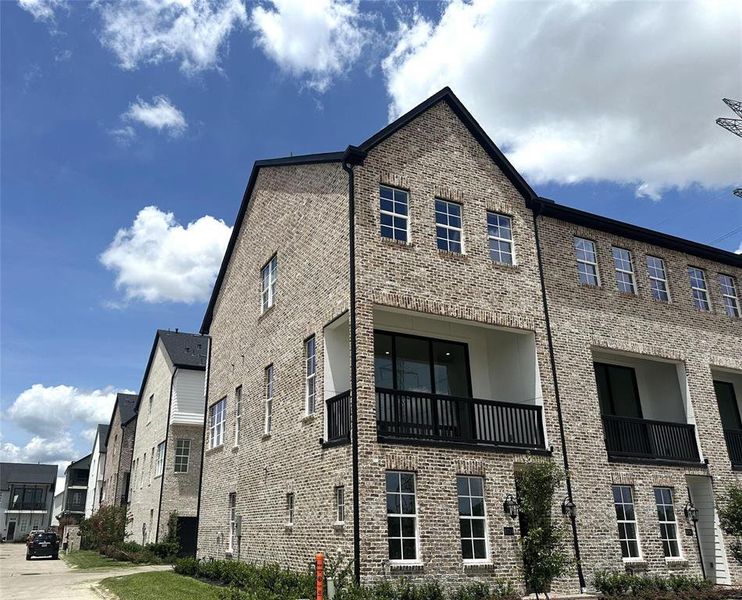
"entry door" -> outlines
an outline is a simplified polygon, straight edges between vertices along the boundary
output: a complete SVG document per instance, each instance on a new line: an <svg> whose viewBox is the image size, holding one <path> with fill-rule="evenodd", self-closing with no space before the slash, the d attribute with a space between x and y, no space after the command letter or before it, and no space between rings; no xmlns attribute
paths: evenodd
<svg viewBox="0 0 742 600"><path fill-rule="evenodd" d="M183 557L196 557L196 552L198 521L198 517L178 517L178 535L180 548L179 555Z"/></svg>
<svg viewBox="0 0 742 600"><path fill-rule="evenodd" d="M704 476L686 476L690 499L698 511L698 521L696 525L697 537L703 563L703 568L706 578L716 584L730 585L731 581L728 569L725 545L717 513L715 508L711 478Z"/></svg>
<svg viewBox="0 0 742 600"><path fill-rule="evenodd" d="M11 521L8 525L7 533L6 538L7 541L13 541L15 533L16 526L16 522L15 521Z"/></svg>

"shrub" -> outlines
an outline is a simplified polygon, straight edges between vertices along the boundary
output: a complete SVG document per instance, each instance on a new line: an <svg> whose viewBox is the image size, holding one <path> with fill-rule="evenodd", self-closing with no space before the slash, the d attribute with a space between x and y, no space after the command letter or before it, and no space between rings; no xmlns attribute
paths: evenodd
<svg viewBox="0 0 742 600"><path fill-rule="evenodd" d="M595 574L594 583L596 590L610 598L630 597L647 598L663 598L666 594L668 598L679 598L686 594L690 598L705 598L707 594L715 591L711 582L699 577L674 574L666 578L655 575L637 575L629 573L614 571L601 571Z"/></svg>
<svg viewBox="0 0 742 600"><path fill-rule="evenodd" d="M516 592L512 585L506 582L495 582L491 588L487 583L473 582L460 587L449 594L449 600L520 600L521 595Z"/></svg>
<svg viewBox="0 0 742 600"><path fill-rule="evenodd" d="M127 526L131 519L127 512L126 507L116 506L104 506L89 518L81 520L80 525L81 545L87 548L100 550L103 546L107 546L123 542Z"/></svg>
<svg viewBox="0 0 742 600"><path fill-rule="evenodd" d="M720 503L719 514L721 525L725 533L735 538L731 545L732 552L737 562L742 563L742 486L734 484L728 487L726 492L720 499Z"/></svg>
<svg viewBox="0 0 742 600"><path fill-rule="evenodd" d="M151 543L146 545L144 548L159 558L164 559L169 559L174 560L179 551L179 544L176 542L164 541L166 542Z"/></svg>

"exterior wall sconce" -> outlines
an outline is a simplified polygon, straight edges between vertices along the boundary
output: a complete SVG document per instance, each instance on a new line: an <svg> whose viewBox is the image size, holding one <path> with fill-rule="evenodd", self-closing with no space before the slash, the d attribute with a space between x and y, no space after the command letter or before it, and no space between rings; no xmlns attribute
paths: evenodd
<svg viewBox="0 0 742 600"><path fill-rule="evenodd" d="M562 514L567 517L571 519L575 518L577 514L577 509L575 503L567 495L564 499L561 505Z"/></svg>
<svg viewBox="0 0 742 600"><path fill-rule="evenodd" d="M503 506L504 511L506 515L513 519L517 517L519 513L519 504L516 498L512 495L508 494L505 499Z"/></svg>
<svg viewBox="0 0 742 600"><path fill-rule="evenodd" d="M684 514L686 519L694 523L698 522L698 510L690 500L684 505Z"/></svg>

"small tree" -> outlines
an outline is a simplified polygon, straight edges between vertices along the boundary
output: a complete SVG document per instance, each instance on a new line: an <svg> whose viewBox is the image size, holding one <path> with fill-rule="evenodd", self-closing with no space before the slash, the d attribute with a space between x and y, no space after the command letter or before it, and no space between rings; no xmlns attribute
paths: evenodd
<svg viewBox="0 0 742 600"><path fill-rule="evenodd" d="M83 519L80 523L80 532L86 546L90 548L95 548L99 550L105 546L114 545L124 541L127 526L131 519L127 512L126 507L114 506L106 506L101 508L88 519Z"/></svg>
<svg viewBox="0 0 742 600"><path fill-rule="evenodd" d="M521 465L515 472L516 488L518 492L520 511L526 526L526 531L521 537L520 543L526 583L529 590L536 593L537 598L543 592L548 600L548 592L554 579L566 574L572 562L570 555L565 551L563 541L565 530L564 523L553 521L551 513L555 491L564 479L564 472L552 461L534 460Z"/></svg>
<svg viewBox="0 0 742 600"><path fill-rule="evenodd" d="M726 493L720 499L720 504L719 513L721 525L725 533L734 536L735 540L731 545L732 551L737 562L742 563L742 487L733 483L727 489Z"/></svg>

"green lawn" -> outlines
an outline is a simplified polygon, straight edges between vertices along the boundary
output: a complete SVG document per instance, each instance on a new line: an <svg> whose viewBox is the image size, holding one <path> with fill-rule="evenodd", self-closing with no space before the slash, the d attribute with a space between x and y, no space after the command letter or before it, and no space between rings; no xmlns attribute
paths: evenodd
<svg viewBox="0 0 742 600"><path fill-rule="evenodd" d="M137 566L132 563L125 561L120 561L114 560L100 554L96 551L86 550L81 550L66 554L60 553L60 556L71 566L80 569L94 569L105 568L128 567Z"/></svg>
<svg viewBox="0 0 742 600"><path fill-rule="evenodd" d="M179 575L169 571L159 571L104 579L100 584L123 600L218 600L217 587L186 576Z"/></svg>

